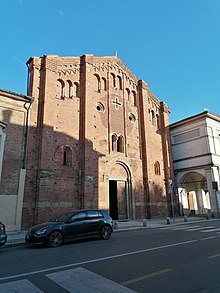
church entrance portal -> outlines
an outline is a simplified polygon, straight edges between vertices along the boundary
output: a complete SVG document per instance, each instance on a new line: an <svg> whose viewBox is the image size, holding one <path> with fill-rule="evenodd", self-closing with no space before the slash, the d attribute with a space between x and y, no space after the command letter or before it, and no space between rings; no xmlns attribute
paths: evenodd
<svg viewBox="0 0 220 293"><path fill-rule="evenodd" d="M128 196L127 184L127 180L109 180L109 213L113 220L124 220L129 218Z"/></svg>

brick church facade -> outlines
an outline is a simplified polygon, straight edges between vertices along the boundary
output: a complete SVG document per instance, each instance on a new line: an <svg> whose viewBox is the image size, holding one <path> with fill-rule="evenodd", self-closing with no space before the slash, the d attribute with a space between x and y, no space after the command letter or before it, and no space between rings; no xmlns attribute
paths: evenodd
<svg viewBox="0 0 220 293"><path fill-rule="evenodd" d="M169 126L169 110L165 103L159 101L157 97L150 92L147 85L143 80L139 80L123 63L117 56L101 57L96 57L92 55L84 55L80 57L62 57L55 55L45 55L41 57L32 57L27 62L29 74L28 95L34 97L30 116L27 170L23 211L23 226L43 221L62 211L85 208L100 208L108 210L113 219L118 220L147 218L169 214L169 197L167 193L169 181L173 176L170 149Z"/></svg>

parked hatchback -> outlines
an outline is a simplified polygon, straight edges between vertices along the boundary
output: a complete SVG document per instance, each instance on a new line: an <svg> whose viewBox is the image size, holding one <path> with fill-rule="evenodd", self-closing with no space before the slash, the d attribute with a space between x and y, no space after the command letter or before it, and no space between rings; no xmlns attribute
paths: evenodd
<svg viewBox="0 0 220 293"><path fill-rule="evenodd" d="M47 222L31 227L28 231L25 237L25 242L32 244L44 244L50 247L56 247L60 246L63 242L70 241L74 239L85 238L87 237L98 236L105 240L110 238L113 231L112 220L108 213L104 210L82 210L78 211L66 212Z"/></svg>
<svg viewBox="0 0 220 293"><path fill-rule="evenodd" d="M4 224L0 222L0 246L2 246L6 243L7 239L7 236L5 226Z"/></svg>

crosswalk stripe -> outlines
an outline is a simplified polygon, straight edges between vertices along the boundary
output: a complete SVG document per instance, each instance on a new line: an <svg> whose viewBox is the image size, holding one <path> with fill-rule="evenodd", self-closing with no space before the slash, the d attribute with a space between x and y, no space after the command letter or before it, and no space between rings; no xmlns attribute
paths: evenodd
<svg viewBox="0 0 220 293"><path fill-rule="evenodd" d="M216 228L216 226L204 226L190 225L180 225L178 226L171 226L167 227L159 228L161 230L165 230L180 231L185 230L183 231L190 232L196 231L203 232L215 232L220 233L220 228Z"/></svg>
<svg viewBox="0 0 220 293"><path fill-rule="evenodd" d="M71 293L80 293L84 292L89 293L95 293L93 292L101 293L105 292L112 293L133 293L137 292L130 289L112 281L99 275L80 267L60 272L52 273L45 276L50 279L54 282L61 286L66 290Z"/></svg>
<svg viewBox="0 0 220 293"><path fill-rule="evenodd" d="M208 226L206 227L202 227L190 229L184 230L188 232L194 231L197 231L207 229L216 228L213 226Z"/></svg>
<svg viewBox="0 0 220 293"><path fill-rule="evenodd" d="M175 227L171 229L175 231L178 230L185 230L189 228L188 226L187 228L185 227L178 228ZM198 228L202 226L200 226L190 226L190 228Z"/></svg>
<svg viewBox="0 0 220 293"><path fill-rule="evenodd" d="M205 232L203 233L208 232L215 232L220 230L220 228L212 228L214 229L203 230L205 231L199 231L201 232Z"/></svg>
<svg viewBox="0 0 220 293"><path fill-rule="evenodd" d="M182 228L183 226L183 225L179 225L177 226L170 226L159 228L161 230L168 230L174 228ZM185 228L188 228L192 226L190 225L184 225L184 229Z"/></svg>
<svg viewBox="0 0 220 293"><path fill-rule="evenodd" d="M5 293L12 293L10 292L22 293L26 292L31 293L42 293L44 292L39 289L33 284L28 280L26 279L22 279L24 280L20 280L7 283L0 284L0 292Z"/></svg>

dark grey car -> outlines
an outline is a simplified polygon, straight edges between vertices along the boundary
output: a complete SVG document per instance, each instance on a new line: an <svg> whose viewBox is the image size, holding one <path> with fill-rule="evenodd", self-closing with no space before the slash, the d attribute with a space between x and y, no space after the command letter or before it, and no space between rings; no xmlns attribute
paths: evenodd
<svg viewBox="0 0 220 293"><path fill-rule="evenodd" d="M63 242L70 241L74 239L84 238L89 237L95 236L99 236L103 239L109 239L113 231L112 224L112 220L108 213L104 210L81 210L79 211L74 211L65 213L47 222L31 227L28 231L25 237L25 242L32 244L44 244L50 247L56 247L60 246Z"/></svg>
<svg viewBox="0 0 220 293"><path fill-rule="evenodd" d="M7 239L7 236L5 226L4 224L0 222L0 246L2 246L6 243Z"/></svg>

